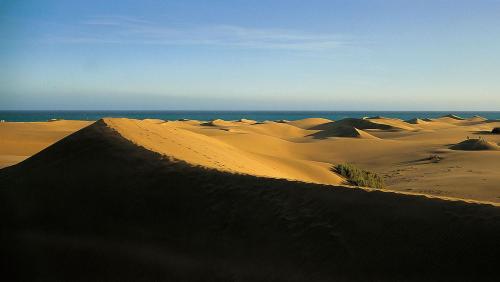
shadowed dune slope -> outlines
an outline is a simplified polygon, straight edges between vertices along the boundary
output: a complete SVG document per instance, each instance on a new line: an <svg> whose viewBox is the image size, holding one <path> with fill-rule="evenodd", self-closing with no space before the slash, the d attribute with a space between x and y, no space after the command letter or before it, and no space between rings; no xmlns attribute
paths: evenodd
<svg viewBox="0 0 500 282"><path fill-rule="evenodd" d="M0 206L2 218L2 276L8 281L59 280L126 281L258 281L449 280L493 280L496 275L499 257L500 209L492 206L414 196L240 175L199 167L169 159L132 143L101 120L58 142L20 164L0 170Z"/></svg>

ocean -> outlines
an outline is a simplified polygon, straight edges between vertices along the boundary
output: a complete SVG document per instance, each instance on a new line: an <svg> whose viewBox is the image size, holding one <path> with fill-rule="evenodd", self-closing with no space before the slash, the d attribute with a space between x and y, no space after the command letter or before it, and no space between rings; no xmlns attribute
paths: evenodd
<svg viewBox="0 0 500 282"><path fill-rule="evenodd" d="M294 120L315 117L328 118L326 119L337 120L345 118L359 118L366 117L381 116L406 120L414 118L435 118L450 114L452 114L466 118L478 115L490 119L495 119L500 120L500 111L143 111L121 110L106 110L102 111L92 110L85 111L81 110L74 110L70 111L0 111L0 120L16 122L46 121L52 119L81 120L97 120L104 117L121 117L139 119L146 119L146 118L167 120L192 119L206 121L215 119L236 120L243 118L260 121L269 120Z"/></svg>

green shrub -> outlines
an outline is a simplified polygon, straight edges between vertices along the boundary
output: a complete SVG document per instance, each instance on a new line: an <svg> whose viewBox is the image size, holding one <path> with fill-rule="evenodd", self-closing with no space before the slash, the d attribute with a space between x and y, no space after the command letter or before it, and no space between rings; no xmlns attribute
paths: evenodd
<svg viewBox="0 0 500 282"><path fill-rule="evenodd" d="M383 178L375 173L363 170L349 163L339 164L334 167L334 171L346 178L349 183L353 185L366 187L377 188L383 188L385 184Z"/></svg>

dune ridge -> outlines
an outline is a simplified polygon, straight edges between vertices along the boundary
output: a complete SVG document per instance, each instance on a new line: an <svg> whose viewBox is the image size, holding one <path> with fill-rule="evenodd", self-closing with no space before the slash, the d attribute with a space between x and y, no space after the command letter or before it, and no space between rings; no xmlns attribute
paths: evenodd
<svg viewBox="0 0 500 282"><path fill-rule="evenodd" d="M500 255L500 250L497 238L500 233L500 209L492 206L414 196L251 176L197 166L181 161L170 159L127 138L110 122L98 121L49 147L25 161L0 171L0 197L4 230L3 250L7 258L3 276L25 279L66 280L76 277L86 280L173 280L196 281L219 280L248 281L264 280L281 281L382 280L386 281L415 280L439 281L446 280L494 279L497 274L496 258ZM44 261L44 268L34 269L29 266L35 261Z"/></svg>

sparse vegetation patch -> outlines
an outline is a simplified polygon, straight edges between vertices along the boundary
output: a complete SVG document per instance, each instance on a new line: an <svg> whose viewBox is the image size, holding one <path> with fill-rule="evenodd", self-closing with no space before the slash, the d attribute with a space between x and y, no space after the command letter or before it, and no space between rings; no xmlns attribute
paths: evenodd
<svg viewBox="0 0 500 282"><path fill-rule="evenodd" d="M350 184L358 186L368 187L381 189L385 186L383 178L377 174L369 171L363 170L353 165L348 163L339 164L334 167L334 171L347 179Z"/></svg>

